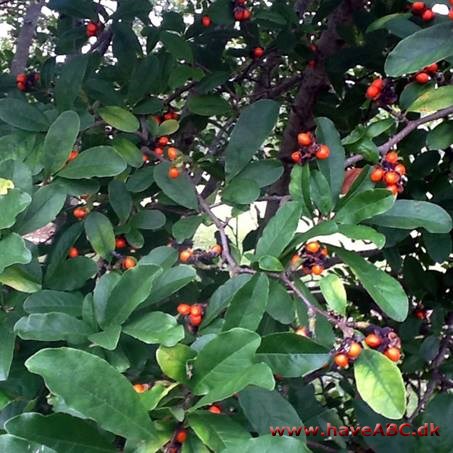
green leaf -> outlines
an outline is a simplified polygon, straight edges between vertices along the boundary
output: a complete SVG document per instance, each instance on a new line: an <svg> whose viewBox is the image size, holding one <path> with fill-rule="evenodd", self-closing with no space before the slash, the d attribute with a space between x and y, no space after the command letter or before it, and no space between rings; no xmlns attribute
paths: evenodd
<svg viewBox="0 0 453 453"><path fill-rule="evenodd" d="M50 0L49 4L49 8L53 9L62 13L72 16L80 18L86 18L90 19L94 21L98 20L98 14L96 10L95 5L89 0Z"/></svg>
<svg viewBox="0 0 453 453"><path fill-rule="evenodd" d="M51 174L61 170L68 158L71 151L74 147L80 128L80 120L78 114L73 111L66 111L59 115L49 128L44 141L43 150L43 157L42 162L46 170Z"/></svg>
<svg viewBox="0 0 453 453"><path fill-rule="evenodd" d="M95 288L93 292L93 301L95 317L99 325L104 325L106 314L106 309L108 300L114 288L122 278L121 274L117 272L112 272L104 274L99 280L97 280Z"/></svg>
<svg viewBox="0 0 453 453"><path fill-rule="evenodd" d="M280 256L281 253L294 237L302 211L302 206L298 201L287 202L287 203L281 207L268 223L264 229L262 235L258 241L256 248L255 256L256 260L263 256L268 255L276 257Z"/></svg>
<svg viewBox="0 0 453 453"><path fill-rule="evenodd" d="M453 55L453 44L451 38L453 27L453 23L445 22L440 24L429 27L412 34L398 43L398 45L390 52L385 63L385 71L389 77L396 77L415 72L431 64L439 61Z"/></svg>
<svg viewBox="0 0 453 453"><path fill-rule="evenodd" d="M453 104L453 86L449 86L439 87L430 89L425 92L412 103L407 110L409 111L423 113L429 113L449 107Z"/></svg>
<svg viewBox="0 0 453 453"><path fill-rule="evenodd" d="M338 232L351 239L356 240L360 240L373 242L379 249L383 248L386 242L386 238L383 234L378 232L372 228L368 226L360 225L338 225Z"/></svg>
<svg viewBox="0 0 453 453"><path fill-rule="evenodd" d="M115 248L115 237L112 224L106 216L98 212L91 212L85 221L84 225L87 238L96 253L104 258L108 257Z"/></svg>
<svg viewBox="0 0 453 453"><path fill-rule="evenodd" d="M235 294L225 315L225 322L222 330L227 331L234 327L240 327L253 331L257 329L266 309L269 293L269 281L265 273L258 273Z"/></svg>
<svg viewBox="0 0 453 453"><path fill-rule="evenodd" d="M157 210L141 210L136 214L132 217L130 223L132 227L137 229L152 230L157 230L161 228L165 225L166 221L166 217L161 211Z"/></svg>
<svg viewBox="0 0 453 453"><path fill-rule="evenodd" d="M145 440L153 440L156 435L156 430L150 422L147 412L140 402L139 396L133 389L128 380L104 360L86 352L69 348L42 349L26 361L25 365L30 372L41 375L50 391L63 399L69 407L79 412L85 417L95 420L100 427L128 439Z"/></svg>
<svg viewBox="0 0 453 453"><path fill-rule="evenodd" d="M26 293L33 293L41 289L41 277L40 273L35 272L35 268L30 269L30 267L22 265L16 265L7 268L0 276L0 282L17 290L18 291Z"/></svg>
<svg viewBox="0 0 453 453"><path fill-rule="evenodd" d="M166 270L175 264L178 259L178 254L177 250L172 247L165 246L161 246L153 249L149 254L142 257L139 261L138 265L146 265L153 264L161 267Z"/></svg>
<svg viewBox="0 0 453 453"><path fill-rule="evenodd" d="M188 418L188 424L194 431L197 436L202 440L203 444L207 445L212 451L219 452L229 447L233 448L243 441L248 440L251 436L242 425L232 420L231 417L207 413L203 414L190 414Z"/></svg>
<svg viewBox="0 0 453 453"><path fill-rule="evenodd" d="M345 151L342 145L340 136L333 122L329 119L325 117L320 117L315 120L317 126L316 133L317 141L328 146L330 150L330 156L324 160L318 160L318 167L326 178L329 184L334 200L336 200L340 193L344 178L344 169Z"/></svg>
<svg viewBox="0 0 453 453"><path fill-rule="evenodd" d="M59 451L63 448L66 452L77 453L113 453L115 449L105 434L103 436L93 423L62 413L58 413L45 416L40 413L24 413L13 418L9 419L5 427L8 433L24 438L30 441L36 442Z"/></svg>
<svg viewBox="0 0 453 453"><path fill-rule="evenodd" d="M333 221L323 221L314 226L307 231L303 233L296 233L293 240L292 240L287 249L292 251L293 249L306 242L310 239L320 236L329 236L338 232L339 226Z"/></svg>
<svg viewBox="0 0 453 453"><path fill-rule="evenodd" d="M143 192L151 186L154 182L154 169L158 167L150 166L145 167L138 170L129 177L126 183L127 190L133 193Z"/></svg>
<svg viewBox="0 0 453 453"><path fill-rule="evenodd" d="M107 146L97 146L84 151L74 160L69 163L63 170L59 172L59 176L71 179L86 179L94 177L104 177L115 176L121 173L126 169L127 165L123 158L117 153L113 147Z"/></svg>
<svg viewBox="0 0 453 453"><path fill-rule="evenodd" d="M175 345L186 336L185 335L183 326L178 324L175 318L167 313L159 312L151 312L127 324L123 328L123 332L147 344L161 344L167 347L171 347Z"/></svg>
<svg viewBox="0 0 453 453"><path fill-rule="evenodd" d="M64 313L54 313L37 313L31 314L26 317L22 317L15 325L14 329L19 337L26 340L49 341L68 341L74 343L81 343L92 331L91 327L84 322L76 318Z"/></svg>
<svg viewBox="0 0 453 453"><path fill-rule="evenodd" d="M17 215L24 211L28 207L32 200L32 198L27 194L18 189L11 189L5 194L0 195L0 210L1 214L0 219L0 229L8 228L15 224Z"/></svg>
<svg viewBox="0 0 453 453"><path fill-rule="evenodd" d="M79 256L62 262L56 270L50 277L46 278L46 284L49 288L64 291L70 291L81 288L85 284L87 280L94 276L97 272L98 268L95 262L87 257L83 256Z"/></svg>
<svg viewBox="0 0 453 453"><path fill-rule="evenodd" d="M12 323L10 318L4 314L0 314L0 336L2 340L0 344L0 381L6 381L8 378L13 357L14 353L16 336L15 336Z"/></svg>
<svg viewBox="0 0 453 453"><path fill-rule="evenodd" d="M375 189L358 193L350 198L338 211L335 216L336 221L343 224L357 224L364 220L386 212L392 207L396 199L388 189Z"/></svg>
<svg viewBox="0 0 453 453"><path fill-rule="evenodd" d="M169 178L168 173L171 165L167 162L161 162L160 164L154 167L154 176L156 183L163 192L166 195L178 204L187 208L197 210L198 208L198 203L195 189L185 173L174 179Z"/></svg>
<svg viewBox="0 0 453 453"><path fill-rule="evenodd" d="M63 207L66 198L66 194L57 184L49 184L38 189L33 195L32 201L25 214L21 217L17 231L19 233L23 235L37 230L55 219Z"/></svg>
<svg viewBox="0 0 453 453"><path fill-rule="evenodd" d="M188 346L182 344L178 344L171 348L160 346L156 353L156 359L163 373L170 378L178 382L185 384L189 382L187 362L196 356L196 352Z"/></svg>
<svg viewBox="0 0 453 453"><path fill-rule="evenodd" d="M220 400L243 389L247 385L251 385L257 378L255 365L255 352L261 341L260 335L241 328L237 328L221 333L204 347L193 362L193 376L190 382L193 392L197 395L203 395L216 392L215 396L223 396ZM262 376L264 380L256 384L272 390L274 385L272 376ZM254 378L249 380L248 376Z"/></svg>
<svg viewBox="0 0 453 453"><path fill-rule="evenodd" d="M364 349L354 364L354 376L356 381L357 389L362 399L377 413L391 419L399 419L404 416L406 408L406 391L401 373L397 365L380 352L369 349Z"/></svg>
<svg viewBox="0 0 453 453"><path fill-rule="evenodd" d="M58 453L54 450L34 442L31 442L22 438L8 434L0 435L0 451L11 453Z"/></svg>
<svg viewBox="0 0 453 453"><path fill-rule="evenodd" d="M266 255L259 258L259 268L266 271L276 272L280 272L284 270L284 268L282 264L278 259L274 257L269 255Z"/></svg>
<svg viewBox="0 0 453 453"><path fill-rule="evenodd" d="M49 127L49 122L45 115L36 107L18 99L9 98L7 99L0 99L0 120L13 127L23 130L33 132L45 132Z"/></svg>
<svg viewBox="0 0 453 453"><path fill-rule="evenodd" d="M170 135L176 132L179 128L179 123L177 120L171 119L172 120L167 120L162 122L158 127L156 136L157 135L158 136Z"/></svg>
<svg viewBox="0 0 453 453"><path fill-rule="evenodd" d="M136 64L129 80L128 98L131 103L135 103L144 97L148 93L152 91L153 86L160 75L160 69L159 60L156 55L150 54ZM141 114L152 114L160 112L162 108L162 101L155 98L146 101L138 108L134 108L134 113Z"/></svg>
<svg viewBox="0 0 453 453"><path fill-rule="evenodd" d="M126 184L121 181L117 180L112 180L109 184L108 188L109 198L109 202L112 208L119 219L121 224L126 223L131 213L133 205L132 197L127 188Z"/></svg>
<svg viewBox="0 0 453 453"><path fill-rule="evenodd" d="M24 302L23 308L26 313L46 313L53 312L64 313L68 315L77 317L81 316L82 310L82 302L83 298L80 293L72 293L50 290L42 290L29 296Z"/></svg>
<svg viewBox="0 0 453 453"><path fill-rule="evenodd" d="M143 266L138 266L125 272L118 283L113 289L107 301L104 320L102 326L118 325L124 323L135 309L150 295L154 280L161 275L161 268L151 265L145 265Z"/></svg>
<svg viewBox="0 0 453 453"><path fill-rule="evenodd" d="M274 319L283 324L291 324L295 319L295 306L294 299L289 294L282 284L275 280L270 280L269 298L267 307L266 308L266 312Z"/></svg>
<svg viewBox="0 0 453 453"><path fill-rule="evenodd" d="M272 453L278 451L283 451L286 453L310 453L311 451L305 444L296 438L275 436L270 434L251 439L238 445L236 445L232 448L224 449L221 453L234 453L238 451L242 453Z"/></svg>
<svg viewBox="0 0 453 453"><path fill-rule="evenodd" d="M423 441L424 448L429 449L424 451L433 451L438 452L443 451L447 452L450 451L453 440L453 435L450 429L450 421L453 408L453 395L450 393L437 393L430 401L422 415L420 422L428 423L432 423L436 426L440 426L440 437L434 436L424 437Z"/></svg>
<svg viewBox="0 0 453 453"><path fill-rule="evenodd" d="M113 325L100 332L94 333L87 338L93 343L105 349L112 351L117 348L122 329L121 330L121 326Z"/></svg>
<svg viewBox="0 0 453 453"><path fill-rule="evenodd" d="M0 241L0 273L2 273L6 267L8 267L14 264L27 264L32 260L32 256L30 251L26 246L25 242L22 237L15 233L11 233L3 237Z"/></svg>
<svg viewBox="0 0 453 453"><path fill-rule="evenodd" d="M68 61L70 62L65 63L62 69L61 74L55 85L55 102L60 112L72 109L77 98L81 92L82 84L88 65L88 61L91 55L76 55Z"/></svg>
<svg viewBox="0 0 453 453"><path fill-rule="evenodd" d="M225 99L218 95L199 95L197 96L191 96L188 101L187 104L188 109L193 113L203 116L207 116L222 115L230 113L231 108L229 104Z"/></svg>
<svg viewBox="0 0 453 453"><path fill-rule="evenodd" d="M152 293L145 303L148 305L157 303L173 294L194 280L197 275L195 270L192 266L184 265L178 265L163 272L153 286L153 290Z"/></svg>
<svg viewBox="0 0 453 453"><path fill-rule="evenodd" d="M363 286L376 303L388 316L396 321L401 322L406 319L408 312L408 299L402 287L398 281L385 272L379 269L373 264L368 262L356 253L347 251L336 247L331 247L335 252L352 270Z"/></svg>
<svg viewBox="0 0 453 453"><path fill-rule="evenodd" d="M192 62L193 58L192 51L187 41L178 35L174 33L166 31L161 31L159 37L161 41L164 45L167 50L178 60L184 60L188 62Z"/></svg>
<svg viewBox="0 0 453 453"><path fill-rule="evenodd" d="M243 109L237 123L236 123L225 151L225 165L227 176L227 180L231 180L235 176L245 167L272 131L277 121L280 107L277 102L270 100L259 100Z"/></svg>
<svg viewBox="0 0 453 453"><path fill-rule="evenodd" d="M418 228L424 228L431 233L448 233L452 228L452 220L449 214L441 207L432 203L423 201L407 200L397 200L391 209L385 213L370 219L369 223L380 226L412 230Z"/></svg>
<svg viewBox="0 0 453 453"><path fill-rule="evenodd" d="M444 121L429 132L426 139L426 144L430 150L439 150L448 148L453 141L453 121Z"/></svg>
<svg viewBox="0 0 453 453"><path fill-rule="evenodd" d="M328 180L325 178L324 174L319 171L311 171L310 188L311 196L314 203L319 210L323 215L327 215L331 212L334 207L334 202Z"/></svg>
<svg viewBox="0 0 453 453"><path fill-rule="evenodd" d="M116 106L106 106L98 109L98 113L101 118L108 124L117 129L124 132L128 132L132 133L137 131L140 125L138 120L133 114L126 110L120 107Z"/></svg>
<svg viewBox="0 0 453 453"><path fill-rule="evenodd" d="M330 310L333 310L342 315L345 315L346 311L347 297L345 289L342 281L337 275L333 274L328 274L320 280L320 288Z"/></svg>
<svg viewBox="0 0 453 453"><path fill-rule="evenodd" d="M116 152L125 160L127 164L135 168L140 168L143 164L143 154L139 148L135 144L129 140L122 138L117 138L111 143Z"/></svg>
<svg viewBox="0 0 453 453"><path fill-rule="evenodd" d="M448 260L448 258L452 250L452 240L450 234L446 233L442 234L435 234L423 231L422 235L424 244L430 257L437 263L441 263Z"/></svg>
<svg viewBox="0 0 453 453"><path fill-rule="evenodd" d="M242 180L252 180L261 188L271 185L280 178L283 173L283 167L280 161L276 159L267 159L254 161L249 164L240 172L238 176L233 179L230 184L234 184L237 179Z"/></svg>
<svg viewBox="0 0 453 453"><path fill-rule="evenodd" d="M285 377L300 377L325 365L329 359L329 351L323 346L309 339L293 333L275 333L263 337L262 342L256 353L258 361L264 362L270 366L274 374L278 374Z"/></svg>
<svg viewBox="0 0 453 453"><path fill-rule="evenodd" d="M255 387L250 387L239 392L239 403L245 415L253 428L253 431L259 434L268 434L270 426L301 426L303 423L293 406L277 391L271 391ZM302 442L306 436L303 430L299 439Z"/></svg>
<svg viewBox="0 0 453 453"><path fill-rule="evenodd" d="M223 191L222 198L226 203L239 204L248 204L258 199L260 195L260 189L258 185L255 181L251 180L244 179L237 177L227 185Z"/></svg>
<svg viewBox="0 0 453 453"><path fill-rule="evenodd" d="M191 216L189 217L183 217L173 224L172 229L172 234L177 241L181 242L185 239L192 238L203 221L203 216Z"/></svg>

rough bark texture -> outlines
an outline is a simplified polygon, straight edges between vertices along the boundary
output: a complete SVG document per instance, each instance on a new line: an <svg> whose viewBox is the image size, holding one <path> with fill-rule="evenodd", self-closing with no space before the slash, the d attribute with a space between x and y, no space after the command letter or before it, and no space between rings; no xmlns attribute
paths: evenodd
<svg viewBox="0 0 453 453"><path fill-rule="evenodd" d="M24 18L24 22L17 41L15 55L11 64L11 72L14 76L24 71L26 67L29 55L29 50L31 46L35 32L35 31L42 9L46 2L45 0L39 0L36 2L32 1L28 8Z"/></svg>

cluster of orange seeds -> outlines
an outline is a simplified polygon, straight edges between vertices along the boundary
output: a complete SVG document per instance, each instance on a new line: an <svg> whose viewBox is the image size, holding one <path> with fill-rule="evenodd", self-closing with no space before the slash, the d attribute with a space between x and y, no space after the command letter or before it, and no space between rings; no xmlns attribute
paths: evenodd
<svg viewBox="0 0 453 453"><path fill-rule="evenodd" d="M365 343L371 348L376 349L385 354L388 358L394 362L398 362L401 357L401 341L397 334L390 328L375 328L372 332L367 335L365 339Z"/></svg>
<svg viewBox="0 0 453 453"><path fill-rule="evenodd" d="M197 304L191 305L183 303L184 304L179 304L177 308L177 312L182 316L186 318L189 324L194 327L198 327L202 323L204 312L203 306L201 304Z"/></svg>
<svg viewBox="0 0 453 453"><path fill-rule="evenodd" d="M291 258L291 267L296 270L300 265L305 274L321 275L325 268L328 256L328 252L327 247L321 246L318 241L308 243L296 254Z"/></svg>
<svg viewBox="0 0 453 453"><path fill-rule="evenodd" d="M194 250L190 249L190 248L180 251L179 255L179 259L182 263L191 264L198 262L202 262L206 264L210 262L215 258L221 255L222 251L221 245L215 244L210 250L206 251L198 249Z"/></svg>
<svg viewBox="0 0 453 453"><path fill-rule="evenodd" d="M346 368L358 358L361 353L363 348L360 343L352 339L347 339L336 353L334 357L334 363L340 368Z"/></svg>
<svg viewBox="0 0 453 453"><path fill-rule="evenodd" d="M321 160L327 159L330 155L330 150L328 146L324 144L317 144L316 139L311 132L302 132L298 134L297 138L299 149L295 151L291 155L291 159L294 163L303 164L310 161L314 158Z"/></svg>
<svg viewBox="0 0 453 453"><path fill-rule="evenodd" d="M19 73L16 77L16 85L19 91L25 92L28 91L36 86L36 85L40 80L40 74L37 72L33 72L29 74L21 73Z"/></svg>
<svg viewBox="0 0 453 453"><path fill-rule="evenodd" d="M403 183L406 172L406 168L403 164L399 163L399 157L397 151L390 151L385 156L380 165L377 165L370 174L370 180L376 183L383 181L386 185L387 189L391 191L395 195L397 195L403 191L404 187Z"/></svg>
<svg viewBox="0 0 453 453"><path fill-rule="evenodd" d="M434 63L426 67L415 75L415 81L420 84L425 84L429 82L431 80L432 76L436 75L439 69L438 64Z"/></svg>

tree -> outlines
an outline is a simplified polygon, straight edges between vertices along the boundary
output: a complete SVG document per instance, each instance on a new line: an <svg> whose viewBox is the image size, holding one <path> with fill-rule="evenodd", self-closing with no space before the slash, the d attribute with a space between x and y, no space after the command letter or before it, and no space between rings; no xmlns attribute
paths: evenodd
<svg viewBox="0 0 453 453"><path fill-rule="evenodd" d="M243 1L179 2L60 0L20 2L0 1L7 9L1 20L13 25L10 38L1 45L5 71L0 77L0 268L1 300L0 386L1 452L143 452L324 451L453 451L449 427L453 405L452 359L453 327L451 251L453 100L453 14L445 0L439 14L430 10L434 3L376 2ZM425 424L441 433L423 437ZM372 427L358 435L345 427Z"/></svg>

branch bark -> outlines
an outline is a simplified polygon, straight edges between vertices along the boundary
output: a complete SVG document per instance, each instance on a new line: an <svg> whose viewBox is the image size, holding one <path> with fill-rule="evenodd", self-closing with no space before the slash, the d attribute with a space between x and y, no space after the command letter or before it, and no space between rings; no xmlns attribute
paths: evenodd
<svg viewBox="0 0 453 453"><path fill-rule="evenodd" d="M16 43L16 50L15 55L11 64L11 74L15 76L25 70L29 55L29 50L32 44L35 31L42 9L46 2L46 0L38 0L36 3L32 2L29 6L26 12L23 25Z"/></svg>

